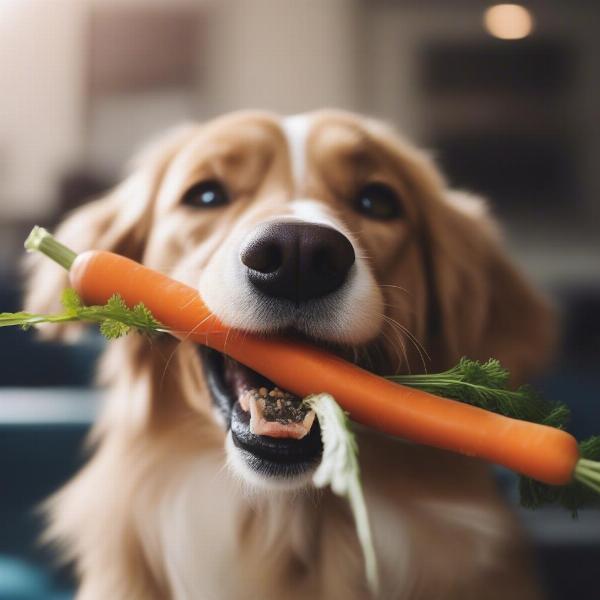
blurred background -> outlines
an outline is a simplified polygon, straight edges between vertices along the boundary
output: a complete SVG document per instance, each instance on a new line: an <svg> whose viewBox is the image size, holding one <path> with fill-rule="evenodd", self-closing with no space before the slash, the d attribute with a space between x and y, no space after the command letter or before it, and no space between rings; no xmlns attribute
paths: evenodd
<svg viewBox="0 0 600 600"><path fill-rule="evenodd" d="M387 119L421 146L431 149L453 185L486 195L505 226L509 250L533 280L552 296L561 314L564 338L553 368L537 384L551 397L570 403L574 412L572 431L582 437L600 431L600 234L600 35L600 5L596 0L544 1L507 5L461 0L0 0L0 312L20 309L22 242L33 223L52 227L64 213L114 185L135 150L155 134L184 120L203 120L234 109L257 108L292 113L323 107L339 107ZM33 508L72 474L83 459L81 443L99 400L92 382L94 363L102 344L92 333L75 346L38 343L29 332L2 330L0 334L0 600L67 599L73 595L69 571L52 568L52 554L34 545L41 526ZM508 497L531 536L540 572L550 599L598 598L593 582L600 559L600 516L585 510L577 521L555 509L527 512L517 509L512 479L502 477Z"/></svg>

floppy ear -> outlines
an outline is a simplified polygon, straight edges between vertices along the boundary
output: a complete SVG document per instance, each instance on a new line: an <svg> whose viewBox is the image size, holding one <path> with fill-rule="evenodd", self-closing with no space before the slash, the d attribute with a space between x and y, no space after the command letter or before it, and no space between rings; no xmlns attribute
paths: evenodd
<svg viewBox="0 0 600 600"><path fill-rule="evenodd" d="M134 162L132 174L122 183L104 197L93 201L73 211L54 233L59 240L77 252L93 249L111 250L137 260L142 258L147 234L151 225L153 204L163 177L172 158L194 129L190 126L184 126L170 132L145 150ZM67 275L63 269L42 255L31 255L26 265L28 283L25 301L26 310L41 313L59 311L61 292L69 285ZM58 332L59 328L53 327L49 333Z"/></svg>
<svg viewBox="0 0 600 600"><path fill-rule="evenodd" d="M511 372L513 383L518 383L543 366L550 356L555 342L554 314L548 303L526 280L509 258L502 246L498 229L487 213L485 205L480 199L462 194L447 192L432 202L425 218L427 261L429 265L430 294L431 298L429 343L433 354L444 367L452 366L462 356L483 360L498 358Z"/></svg>
<svg viewBox="0 0 600 600"><path fill-rule="evenodd" d="M418 202L418 227L421 234L428 292L426 348L431 358L431 371L436 371L452 367L463 356L481 360L497 357L510 372L512 383L519 383L544 366L553 353L556 340L555 315L547 300L532 287L509 258L502 245L500 234L483 201L467 194L449 191L442 176L428 156L414 148L383 123L369 120L369 128L390 155L396 157L396 169Z"/></svg>

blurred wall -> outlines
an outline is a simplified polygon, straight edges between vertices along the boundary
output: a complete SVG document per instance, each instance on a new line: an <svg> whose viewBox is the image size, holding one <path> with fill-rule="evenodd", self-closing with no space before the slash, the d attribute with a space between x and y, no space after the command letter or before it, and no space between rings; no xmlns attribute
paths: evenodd
<svg viewBox="0 0 600 600"><path fill-rule="evenodd" d="M212 112L222 112L243 108L257 108L273 110L284 113L294 113L328 106L354 108L358 107L360 71L360 11L363 3L355 0L301 0L292 2L268 0L254 0L250 2L225 0L217 4L215 22L210 32Z"/></svg>
<svg viewBox="0 0 600 600"><path fill-rule="evenodd" d="M296 2L271 0L144 0L0 0L0 67L4 91L0 106L0 175L4 183L0 195L0 217L20 219L48 215L56 205L55 191L61 176L69 169L82 164L115 179L136 148L146 139L183 120L200 120L235 109L256 108L290 113L327 106L360 109L360 74L361 2L354 0L300 0ZM166 15L185 11L200 24L195 53L197 77L185 86L162 85L140 90L123 90L96 96L89 90L90 24L97 14L112 12L132 16L132 10L144 12L161 11ZM156 54L165 50L157 45Z"/></svg>
<svg viewBox="0 0 600 600"><path fill-rule="evenodd" d="M83 29L84 17L83 4L69 0L0 0L0 72L1 76L0 121L0 218L35 215L48 210L48 197L53 193L59 174L76 159L82 145L83 43Z"/></svg>

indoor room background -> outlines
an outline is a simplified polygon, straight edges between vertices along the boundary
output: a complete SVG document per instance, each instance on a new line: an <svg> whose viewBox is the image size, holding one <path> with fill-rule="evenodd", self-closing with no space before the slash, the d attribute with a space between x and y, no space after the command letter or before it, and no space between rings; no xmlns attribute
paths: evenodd
<svg viewBox="0 0 600 600"><path fill-rule="evenodd" d="M330 106L380 117L433 155L453 186L483 195L502 223L509 252L556 304L562 326L560 350L550 370L536 383L548 397L564 401L574 409L573 432L582 437L600 431L600 167L600 4L593 0L531 1L504 11L491 3L466 0L0 0L0 313L21 308L23 241L34 223L52 229L64 214L118 183L135 151L164 130L186 121L202 121L232 110L254 108L289 114ZM83 459L82 442L100 397L93 381L94 364L104 342L91 330L75 344L39 343L32 332L1 330L0 335L0 599L65 599L73 596L70 572L53 567L52 552L34 544L41 529L35 506L66 480ZM499 481L531 536L541 574L552 599L592 598L593 578L600 560L600 516L584 510L577 521L554 508L528 512L517 508L515 482L507 473L499 473Z"/></svg>

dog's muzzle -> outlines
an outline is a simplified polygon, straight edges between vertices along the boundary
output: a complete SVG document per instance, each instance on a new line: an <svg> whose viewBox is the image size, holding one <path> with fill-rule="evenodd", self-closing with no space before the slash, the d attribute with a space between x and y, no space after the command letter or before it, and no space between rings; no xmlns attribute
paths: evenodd
<svg viewBox="0 0 600 600"><path fill-rule="evenodd" d="M294 220L280 220L260 224L243 240L238 252L242 276L252 292L245 302L251 302L262 321L274 323L274 332L285 330L293 334L306 333L319 318L318 310L323 311L325 306L333 315L340 307L335 298L350 278L356 259L353 244L342 232L328 225ZM228 449L238 463L240 456L246 472L279 479L289 479L310 471L319 461L322 451L319 426L314 414L303 405L301 399L276 387L274 383L218 352L202 349L201 353L206 380L214 401L228 430ZM333 316L327 323L336 328Z"/></svg>

